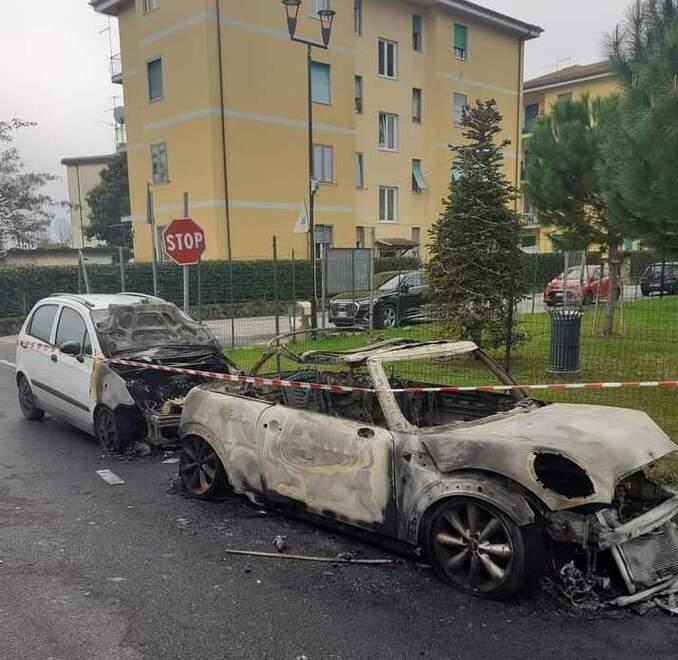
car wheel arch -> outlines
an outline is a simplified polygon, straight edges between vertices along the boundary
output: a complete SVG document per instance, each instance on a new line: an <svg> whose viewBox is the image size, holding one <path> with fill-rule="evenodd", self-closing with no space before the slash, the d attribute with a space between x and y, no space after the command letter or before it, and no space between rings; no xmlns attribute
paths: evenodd
<svg viewBox="0 0 678 660"><path fill-rule="evenodd" d="M405 521L407 541L418 546L422 545L422 533L426 530L428 520L442 502L457 497L473 497L498 509L520 527L526 527L536 522L547 510L544 504L518 483L494 472L477 470L461 470L456 472L445 474L422 490L413 504Z"/></svg>

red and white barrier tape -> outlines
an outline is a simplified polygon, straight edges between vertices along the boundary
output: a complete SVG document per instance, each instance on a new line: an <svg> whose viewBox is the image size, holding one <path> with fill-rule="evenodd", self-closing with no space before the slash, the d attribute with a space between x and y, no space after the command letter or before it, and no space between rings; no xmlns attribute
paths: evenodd
<svg viewBox="0 0 678 660"><path fill-rule="evenodd" d="M120 365L204 378L208 380L238 383L242 385L269 386L280 388L288 387L295 389L328 391L337 393L352 392L375 393L377 389L297 381L290 381L281 379L217 373L114 358L97 357L96 359L106 362ZM520 390L527 391L550 391L655 388L678 388L678 380L656 381L598 382L520 385L447 386L412 388L394 388L389 391L396 393L421 393L490 392L504 392ZM39 342L23 341L19 343L22 347L49 353L59 353L57 348Z"/></svg>

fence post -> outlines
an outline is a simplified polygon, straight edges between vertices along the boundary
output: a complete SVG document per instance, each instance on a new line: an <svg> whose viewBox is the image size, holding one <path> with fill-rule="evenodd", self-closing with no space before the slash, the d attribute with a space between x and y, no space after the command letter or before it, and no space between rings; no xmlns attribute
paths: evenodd
<svg viewBox="0 0 678 660"><path fill-rule="evenodd" d="M280 334L279 301L278 281L277 264L277 239L274 235L272 240L273 262L273 286L275 313L275 332L277 338ZM278 352L276 355L276 369L279 374L281 370L280 365L280 357Z"/></svg>
<svg viewBox="0 0 678 660"><path fill-rule="evenodd" d="M370 262L369 285L370 292L369 313L369 330L374 331L374 291L375 285L374 281L375 275L375 249L373 245L370 251Z"/></svg>
<svg viewBox="0 0 678 660"><path fill-rule="evenodd" d="M320 245L321 273L321 326L324 330L327 324L326 309L327 274L327 255L326 251L327 247L324 243ZM317 326L317 319L316 321L316 328Z"/></svg>
<svg viewBox="0 0 678 660"><path fill-rule="evenodd" d="M201 265L201 261L198 261L197 268L197 285L198 307L198 321L202 323L202 282Z"/></svg>
<svg viewBox="0 0 678 660"><path fill-rule="evenodd" d="M531 313L535 314L536 303L537 287L538 268L539 260L539 254L535 252L534 257L533 282L532 285L532 308Z"/></svg>
<svg viewBox="0 0 678 660"><path fill-rule="evenodd" d="M125 293L126 287L125 279L124 256L124 247L118 247L118 253L120 273L121 288L121 292Z"/></svg>
<svg viewBox="0 0 678 660"><path fill-rule="evenodd" d="M84 254L82 249L79 249L79 261L82 271L85 288L86 293L89 294L90 292L90 288L87 270L86 269Z"/></svg>
<svg viewBox="0 0 678 660"><path fill-rule="evenodd" d="M292 332L296 332L296 306L297 302L296 291L296 283L295 260L295 252L292 248L291 257L291 278L292 300L292 308L294 311L291 315L291 321L292 325L291 330Z"/></svg>

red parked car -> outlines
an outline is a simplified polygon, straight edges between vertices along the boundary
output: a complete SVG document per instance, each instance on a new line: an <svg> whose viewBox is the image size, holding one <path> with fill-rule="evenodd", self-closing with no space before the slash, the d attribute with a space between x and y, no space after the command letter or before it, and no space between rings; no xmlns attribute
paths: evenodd
<svg viewBox="0 0 678 660"><path fill-rule="evenodd" d="M564 289L567 288L568 305L579 301L584 305L590 304L599 299L604 299L608 297L610 288L608 268L606 264L601 270L601 265L574 266L568 270L567 284L564 288L564 273L551 280L547 285L544 291L544 303L549 306L563 305Z"/></svg>

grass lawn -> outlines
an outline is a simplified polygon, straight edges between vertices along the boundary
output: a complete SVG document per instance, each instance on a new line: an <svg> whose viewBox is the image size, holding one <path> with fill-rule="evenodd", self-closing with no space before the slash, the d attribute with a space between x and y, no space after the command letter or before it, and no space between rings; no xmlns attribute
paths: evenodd
<svg viewBox="0 0 678 660"><path fill-rule="evenodd" d="M530 384L572 382L661 380L678 379L678 297L647 299L626 303L617 315L614 336L602 337L600 333L604 312L604 304L597 312L592 308L585 310L582 326L581 355L581 373L574 375L557 375L548 373L550 318L547 313L519 314L516 320L517 327L525 333L527 339L515 348L512 374L519 383ZM678 389L661 389L596 390L592 391L539 393L540 398L569 403L584 403L641 409L647 413L678 443ZM339 350L359 346L367 342L367 335L347 335L305 340L289 345L295 351L316 349ZM409 337L419 339L443 338L442 331L435 323L377 332L380 337ZM227 350L228 355L243 369L249 370L259 357L263 347ZM668 461L660 469L663 477L678 481L678 459ZM479 375L469 372L461 375L456 385L483 385L489 382L478 382ZM499 362L503 361L503 349L489 351ZM281 369L293 368L291 364L283 362ZM276 369L272 361L268 370Z"/></svg>

